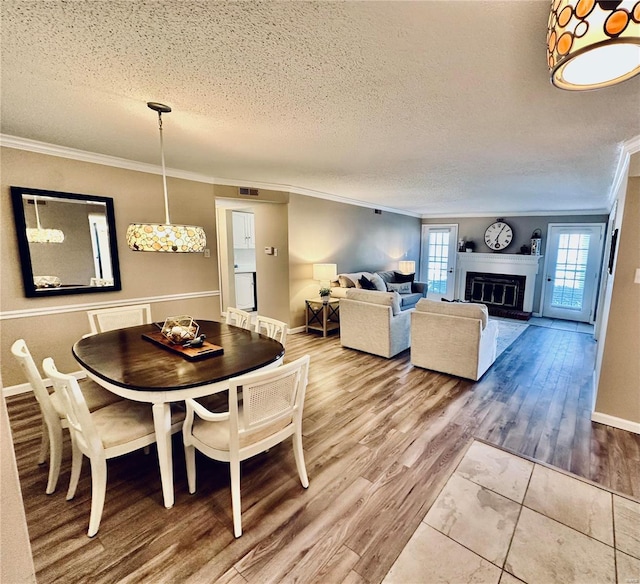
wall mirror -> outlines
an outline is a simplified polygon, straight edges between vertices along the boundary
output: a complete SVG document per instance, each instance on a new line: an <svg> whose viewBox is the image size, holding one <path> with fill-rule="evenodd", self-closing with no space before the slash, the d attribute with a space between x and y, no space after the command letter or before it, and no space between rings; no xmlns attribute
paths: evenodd
<svg viewBox="0 0 640 584"><path fill-rule="evenodd" d="M11 192L24 288L27 297L55 296L71 294L107 292L121 290L121 285L116 238L113 198L11 186Z"/></svg>

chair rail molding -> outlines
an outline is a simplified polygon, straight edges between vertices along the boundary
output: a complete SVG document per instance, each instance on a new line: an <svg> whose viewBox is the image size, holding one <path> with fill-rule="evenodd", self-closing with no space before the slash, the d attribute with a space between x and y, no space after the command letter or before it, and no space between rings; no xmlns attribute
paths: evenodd
<svg viewBox="0 0 640 584"><path fill-rule="evenodd" d="M22 318L29 318L57 314L79 312L96 309L127 306L144 303L153 303L177 300L185 300L197 298L220 296L219 290L206 291L166 295L124 299L101 302L52 306L0 312L0 320L8 320Z"/></svg>

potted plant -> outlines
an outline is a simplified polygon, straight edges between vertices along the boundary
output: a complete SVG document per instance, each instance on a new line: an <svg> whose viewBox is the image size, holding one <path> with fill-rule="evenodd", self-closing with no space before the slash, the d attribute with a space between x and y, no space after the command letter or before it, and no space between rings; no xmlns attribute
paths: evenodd
<svg viewBox="0 0 640 584"><path fill-rule="evenodd" d="M465 251L468 253L470 253L474 251L476 246L474 241L470 240L469 240L465 242Z"/></svg>
<svg viewBox="0 0 640 584"><path fill-rule="evenodd" d="M323 302L324 303L328 303L330 295L330 288L326 287L321 287L319 291L319 294Z"/></svg>

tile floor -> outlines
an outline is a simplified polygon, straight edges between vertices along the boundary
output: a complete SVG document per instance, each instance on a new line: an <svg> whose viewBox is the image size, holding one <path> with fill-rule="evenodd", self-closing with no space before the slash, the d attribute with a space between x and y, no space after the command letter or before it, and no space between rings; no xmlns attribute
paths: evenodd
<svg viewBox="0 0 640 584"><path fill-rule="evenodd" d="M548 466L535 463L479 441L474 441L385 578L382 584L433 584L437 583L510 584L636 584L640 583L640 503Z"/></svg>
<svg viewBox="0 0 640 584"><path fill-rule="evenodd" d="M542 317L531 317L527 322L531 325L570 331L578 332L582 333L593 334L594 330L594 325L590 324L565 320Z"/></svg>

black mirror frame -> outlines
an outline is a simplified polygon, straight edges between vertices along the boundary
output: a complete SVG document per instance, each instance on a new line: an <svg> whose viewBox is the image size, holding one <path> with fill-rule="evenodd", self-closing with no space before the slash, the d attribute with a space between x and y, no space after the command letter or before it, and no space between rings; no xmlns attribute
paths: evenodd
<svg viewBox="0 0 640 584"><path fill-rule="evenodd" d="M92 293L100 293L118 291L122 289L121 284L113 199L108 197L53 191L14 186L10 187L21 267L22 276L25 295L30 298ZM110 286L86 286L37 289L34 283L31 255L26 233L26 220L23 203L23 195L33 195L104 203L106 210L106 218L109 231L109 246L111 257L114 284Z"/></svg>

